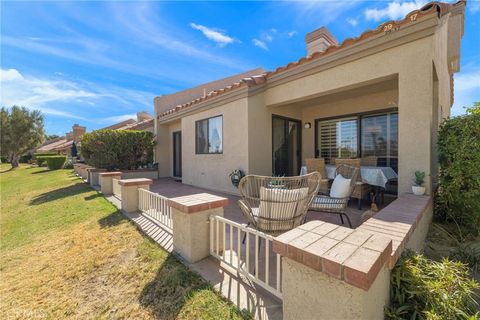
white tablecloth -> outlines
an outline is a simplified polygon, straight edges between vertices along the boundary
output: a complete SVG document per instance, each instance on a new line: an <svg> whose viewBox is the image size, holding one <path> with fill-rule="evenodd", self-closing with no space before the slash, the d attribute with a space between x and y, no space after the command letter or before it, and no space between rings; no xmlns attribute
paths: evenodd
<svg viewBox="0 0 480 320"><path fill-rule="evenodd" d="M388 181L399 177L391 167L361 166L361 174L363 182L373 186L377 186L385 188ZM327 178L334 179L336 169L335 165L326 165L326 170ZM307 174L307 169L306 165L301 167L300 175L304 175Z"/></svg>

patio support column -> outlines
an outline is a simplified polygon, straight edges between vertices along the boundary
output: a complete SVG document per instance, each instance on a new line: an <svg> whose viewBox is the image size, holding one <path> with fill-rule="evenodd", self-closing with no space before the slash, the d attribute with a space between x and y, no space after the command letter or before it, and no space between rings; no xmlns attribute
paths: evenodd
<svg viewBox="0 0 480 320"><path fill-rule="evenodd" d="M101 169L93 168L89 170L89 177L88 181L91 186L95 186L99 185L99 175L101 172L105 172L108 170L104 169Z"/></svg>
<svg viewBox="0 0 480 320"><path fill-rule="evenodd" d="M150 179L140 178L138 179L128 179L118 180L121 187L121 209L128 213L132 213L138 211L139 205L138 189L144 189L149 190L149 186L154 182Z"/></svg>
<svg viewBox="0 0 480 320"><path fill-rule="evenodd" d="M205 193L197 194L169 199L168 205L172 208L173 236L173 250L188 262L193 263L202 260L210 255L210 225L209 216L214 215L223 216L224 211L223 208L228 205L229 199ZM217 236L223 239L223 228L220 228ZM218 249L223 251L223 248Z"/></svg>
<svg viewBox="0 0 480 320"><path fill-rule="evenodd" d="M112 179L121 179L122 172L118 171L114 172L107 172L99 173L99 183L101 188L101 192L105 195L109 195L113 194L113 188Z"/></svg>
<svg viewBox="0 0 480 320"><path fill-rule="evenodd" d="M308 319L384 319L384 306L389 302L389 290L390 272L388 268L388 263L392 250L392 239L363 230L355 230L320 221L312 221L279 236L273 241L273 250L282 256L282 280L283 316L284 320Z"/></svg>
<svg viewBox="0 0 480 320"><path fill-rule="evenodd" d="M399 153L398 194L410 192L415 170L426 172L425 181L426 193L431 195L431 168L432 146L432 134L438 134L432 131L432 112L434 100L433 97L433 68L431 63L425 63L422 59L417 60L412 60L412 65L402 70L399 74L398 87L399 131L398 135L399 139L398 151Z"/></svg>

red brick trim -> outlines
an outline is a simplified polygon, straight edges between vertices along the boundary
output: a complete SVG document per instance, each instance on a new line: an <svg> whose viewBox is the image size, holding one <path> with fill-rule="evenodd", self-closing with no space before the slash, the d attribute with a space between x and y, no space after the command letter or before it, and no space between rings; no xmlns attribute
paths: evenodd
<svg viewBox="0 0 480 320"><path fill-rule="evenodd" d="M197 194L179 197L169 199L168 205L176 209L185 213L194 213L211 209L223 207L227 206L229 202L228 198L221 197L206 193L200 193L202 194Z"/></svg>
<svg viewBox="0 0 480 320"><path fill-rule="evenodd" d="M368 290L392 253L392 240L363 230L355 230L320 221L311 221L306 224L274 238L273 247L274 252L303 264L315 270L325 273L330 276L348 283L364 290Z"/></svg>
<svg viewBox="0 0 480 320"><path fill-rule="evenodd" d="M127 179L119 180L119 184L123 186L135 186L146 185L150 185L154 182L150 179L143 178L139 178L137 179Z"/></svg>

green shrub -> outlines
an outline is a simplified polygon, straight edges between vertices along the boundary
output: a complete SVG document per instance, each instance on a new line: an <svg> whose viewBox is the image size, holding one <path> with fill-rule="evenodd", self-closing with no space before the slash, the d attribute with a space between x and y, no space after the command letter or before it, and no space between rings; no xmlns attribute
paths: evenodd
<svg viewBox="0 0 480 320"><path fill-rule="evenodd" d="M438 151L440 168L439 187L435 195L435 217L437 221L454 223L461 227L458 232L461 239L465 236L478 236L480 232L480 112L474 113L470 113L444 121L441 126L438 139Z"/></svg>
<svg viewBox="0 0 480 320"><path fill-rule="evenodd" d="M19 163L28 163L30 159L31 160L32 159L32 155L30 154L25 154L27 155L22 155L19 159Z"/></svg>
<svg viewBox="0 0 480 320"><path fill-rule="evenodd" d="M83 135L81 143L81 153L87 164L91 165L97 168L101 168L110 170L115 169L125 170L138 168L138 166L147 164L153 162L153 150L155 142L153 133L144 131L126 130L101 130L88 133Z"/></svg>
<svg viewBox="0 0 480 320"><path fill-rule="evenodd" d="M0 159L1 163L5 163L9 162L7 157L5 156L0 156Z"/></svg>
<svg viewBox="0 0 480 320"><path fill-rule="evenodd" d="M55 170L63 168L64 163L65 165L66 160L66 156L62 155L57 155L59 156L51 156L45 157L47 163L47 167L51 170Z"/></svg>
<svg viewBox="0 0 480 320"><path fill-rule="evenodd" d="M477 319L480 313L476 312L475 292L480 286L470 276L468 267L462 263L445 259L440 262L432 261L417 253L407 250L398 261L391 274L390 306L385 309L385 315L387 319Z"/></svg>
<svg viewBox="0 0 480 320"><path fill-rule="evenodd" d="M44 166L42 165L46 164L46 158L49 156L44 156L40 157L36 157L36 161L39 167L40 166Z"/></svg>

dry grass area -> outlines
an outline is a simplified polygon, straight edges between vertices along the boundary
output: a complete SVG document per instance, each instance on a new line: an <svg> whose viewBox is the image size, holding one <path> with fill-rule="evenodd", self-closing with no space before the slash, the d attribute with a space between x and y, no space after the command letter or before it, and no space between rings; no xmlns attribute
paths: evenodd
<svg viewBox="0 0 480 320"><path fill-rule="evenodd" d="M0 319L27 318L46 318L54 319L71 318L120 319L124 318L145 319L239 319L248 316L220 297L210 286L150 240L140 234L138 230L110 204L93 190L72 176L69 170L60 170L35 174L43 168L22 168L1 174L1 246ZM45 179L44 185L34 179Z"/></svg>

